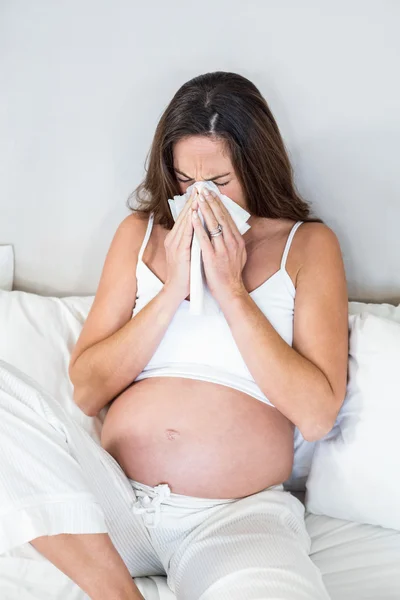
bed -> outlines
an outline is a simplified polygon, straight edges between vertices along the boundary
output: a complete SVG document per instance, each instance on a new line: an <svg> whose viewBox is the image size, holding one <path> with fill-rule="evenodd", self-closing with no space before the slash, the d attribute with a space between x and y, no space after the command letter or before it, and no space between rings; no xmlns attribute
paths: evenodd
<svg viewBox="0 0 400 600"><path fill-rule="evenodd" d="M11 290L0 291L0 323L2 330L0 341L0 359L5 360L33 378L54 395L64 407L98 441L104 413L95 418L87 417L72 403L72 388L67 376L69 355L92 303L92 296L57 298ZM306 523L312 542L311 558L320 569L332 600L394 600L400 598L400 529L360 523L307 512ZM0 600L82 600L87 597L76 585L39 554L29 543L0 556ZM291 484L293 491L304 502L304 482L307 478L315 448L297 437L295 468ZM169 600L174 598L163 577L137 578L137 585L147 600ZM353 317L366 311L400 322L400 308L388 304L372 305L350 302L350 311ZM20 343L21 338L25 340L23 350Z"/></svg>

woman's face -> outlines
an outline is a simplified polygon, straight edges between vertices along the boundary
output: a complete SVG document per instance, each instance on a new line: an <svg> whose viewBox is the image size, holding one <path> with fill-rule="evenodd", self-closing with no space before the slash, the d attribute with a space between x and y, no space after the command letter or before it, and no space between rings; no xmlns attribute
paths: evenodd
<svg viewBox="0 0 400 600"><path fill-rule="evenodd" d="M197 181L212 181L216 184L220 191L245 209L246 205L242 188L238 180L223 140L213 139L205 136L195 135L178 141L174 146L174 168L176 177L180 186L181 194L185 193L188 187Z"/></svg>

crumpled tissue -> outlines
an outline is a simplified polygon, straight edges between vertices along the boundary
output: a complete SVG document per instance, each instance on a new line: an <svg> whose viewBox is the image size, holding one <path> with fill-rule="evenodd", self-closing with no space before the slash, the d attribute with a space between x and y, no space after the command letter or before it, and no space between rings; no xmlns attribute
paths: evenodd
<svg viewBox="0 0 400 600"><path fill-rule="evenodd" d="M211 294L206 282L200 244L196 236L194 234L191 249L190 292L190 313L194 315L211 315L220 311L219 305ZM247 222L251 215L244 209L235 202L225 195L221 194L216 184L210 181L201 181L191 184L183 195L177 195L172 199L168 200L174 221L176 221L179 215L189 198L194 187L200 192L202 189L206 188L216 193L230 214L238 229L242 235L252 227ZM208 232L200 206L198 211L200 219L206 230Z"/></svg>

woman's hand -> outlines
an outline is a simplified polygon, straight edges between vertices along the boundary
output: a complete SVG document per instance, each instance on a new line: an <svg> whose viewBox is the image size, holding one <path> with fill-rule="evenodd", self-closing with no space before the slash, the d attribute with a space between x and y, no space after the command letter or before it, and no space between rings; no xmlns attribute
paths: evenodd
<svg viewBox="0 0 400 600"><path fill-rule="evenodd" d="M239 294L247 293L242 278L242 273L247 257L244 240L231 216L215 192L204 189L193 203L191 212L195 234L199 240L202 252L205 274L208 287L220 305ZM215 231L220 223L222 227L222 234L209 238L196 211L199 207L209 231Z"/></svg>
<svg viewBox="0 0 400 600"><path fill-rule="evenodd" d="M190 268L191 246L193 235L192 211L191 206L197 190L193 189L192 193L177 219L174 225L165 238L164 245L166 253L167 273L164 289L172 289L179 299L183 301L188 295L190 290Z"/></svg>

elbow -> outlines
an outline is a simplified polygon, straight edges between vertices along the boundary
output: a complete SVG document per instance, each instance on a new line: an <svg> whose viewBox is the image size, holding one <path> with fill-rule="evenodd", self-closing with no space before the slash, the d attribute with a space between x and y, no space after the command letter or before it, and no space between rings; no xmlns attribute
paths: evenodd
<svg viewBox="0 0 400 600"><path fill-rule="evenodd" d="M321 410L319 414L309 415L307 417L298 427L304 439L309 442L315 442L321 440L330 433L334 426L340 409L340 407L332 407L329 409ZM330 403L332 404L332 399L330 399Z"/></svg>
<svg viewBox="0 0 400 600"><path fill-rule="evenodd" d="M332 429L334 425L334 422L330 422L328 423L320 421L305 424L299 429L304 439L309 442L316 442L324 438Z"/></svg>
<svg viewBox="0 0 400 600"><path fill-rule="evenodd" d="M73 386L73 401L84 414L90 417L96 417L99 411L98 407L94 406L93 401L94 393L90 386L78 379L75 364L71 363L69 367L69 377Z"/></svg>
<svg viewBox="0 0 400 600"><path fill-rule="evenodd" d="M322 439L328 435L334 427L340 410L344 402L346 395L346 385L341 389L334 390L331 386L328 392L322 393L315 397L317 403L311 402L310 411L304 414L303 420L297 426L305 440L311 442L316 442Z"/></svg>
<svg viewBox="0 0 400 600"><path fill-rule="evenodd" d="M98 408L94 406L92 402L90 401L93 396L89 391L84 388L80 386L74 386L73 397L74 402L82 412L86 415L90 417L96 417L99 411Z"/></svg>
<svg viewBox="0 0 400 600"><path fill-rule="evenodd" d="M79 407L86 416L91 417L97 417L99 413L99 411L98 410L88 406L83 406L85 407Z"/></svg>
<svg viewBox="0 0 400 600"><path fill-rule="evenodd" d="M71 360L68 367L68 375L71 382L75 389L75 387L77 382L76 373L76 369L75 367L76 361L72 362ZM75 396L74 399L75 401Z"/></svg>

